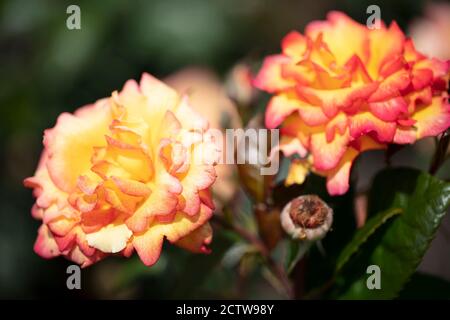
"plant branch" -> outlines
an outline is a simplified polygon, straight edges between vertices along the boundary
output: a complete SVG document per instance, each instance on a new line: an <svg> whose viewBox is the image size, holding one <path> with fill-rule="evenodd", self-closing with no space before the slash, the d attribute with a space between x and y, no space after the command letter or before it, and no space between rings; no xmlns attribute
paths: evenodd
<svg viewBox="0 0 450 320"><path fill-rule="evenodd" d="M440 167L444 162L446 158L447 149L448 149L450 142L450 130L446 130L448 131L444 132L438 141L437 145L436 150L433 157L429 171L429 173L433 175L438 171Z"/></svg>
<svg viewBox="0 0 450 320"><path fill-rule="evenodd" d="M271 271L278 279L283 286L284 289L289 298L293 298L294 296L293 289L290 281L288 276L282 267L274 260L270 254L270 251L259 237L249 232L245 229L237 225L230 223L220 216L214 215L211 221L225 228L233 231L247 241L253 245L259 252L266 263L268 267Z"/></svg>

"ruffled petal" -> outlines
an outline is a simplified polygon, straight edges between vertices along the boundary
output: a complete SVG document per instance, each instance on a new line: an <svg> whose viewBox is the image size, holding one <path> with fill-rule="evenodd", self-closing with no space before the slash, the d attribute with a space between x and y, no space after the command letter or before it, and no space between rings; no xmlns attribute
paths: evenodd
<svg viewBox="0 0 450 320"><path fill-rule="evenodd" d="M266 128L273 129L279 126L286 118L288 116L293 112L298 109L302 107L301 101L297 99L289 99L288 95L284 94L280 94L282 95L277 95L271 98L267 107L266 112Z"/></svg>
<svg viewBox="0 0 450 320"><path fill-rule="evenodd" d="M327 189L330 195L341 195L346 193L349 188L349 184L350 170L354 160L358 154L356 150L352 148L348 148L341 160L339 164L336 168L329 172L327 172L327 184L326 182Z"/></svg>
<svg viewBox="0 0 450 320"><path fill-rule="evenodd" d="M431 104L427 106L423 106L416 111L412 116L412 119L416 120L415 127L417 131L417 138L419 139L425 137L432 136L436 136L450 127L450 105L448 102L447 98L438 96L433 98Z"/></svg>
<svg viewBox="0 0 450 320"><path fill-rule="evenodd" d="M73 191L77 182L78 176L85 174L90 175L91 159L93 147L106 146L105 135L108 131L108 127L112 119L107 103L103 100L90 107L90 112L85 111L79 114L79 116L64 113L59 116L56 126L52 129L45 131L44 143L48 154L47 168L52 180L58 188L64 191L69 192Z"/></svg>
<svg viewBox="0 0 450 320"><path fill-rule="evenodd" d="M208 246L212 240L212 229L210 224L206 223L195 230L186 236L182 238L175 242L176 245L192 252L197 253L210 253L211 251Z"/></svg>
<svg viewBox="0 0 450 320"><path fill-rule="evenodd" d="M122 224L118 224L116 225L110 224L95 232L86 235L86 239L89 246L93 247L103 252L108 253L116 253L122 251L126 246L128 241L132 235L132 231L128 229L126 225Z"/></svg>
<svg viewBox="0 0 450 320"><path fill-rule="evenodd" d="M355 54L359 56L363 61L367 61L369 52L369 42L366 27L354 21L346 15L340 12L334 11L327 14L327 21L314 21L308 24L306 28L305 34L313 39L317 38L321 33L323 36L323 40L327 45L336 58L336 63L343 65ZM351 39L351 41L345 41L342 39Z"/></svg>
<svg viewBox="0 0 450 320"><path fill-rule="evenodd" d="M282 40L281 44L284 55L291 57L295 60L298 60L303 57L308 46L308 42L306 38L297 31L292 31L286 35Z"/></svg>
<svg viewBox="0 0 450 320"><path fill-rule="evenodd" d="M46 225L41 225L38 232L38 236L34 245L34 251L40 256L47 259L55 257L61 254L58 246L52 234Z"/></svg>
<svg viewBox="0 0 450 320"><path fill-rule="evenodd" d="M392 22L388 29L384 25L379 29L374 29L367 33L369 38L370 48L369 50L370 54L370 58L368 64L368 70L371 76L376 80L377 80L383 68L385 69L387 64L389 64L402 54L405 40L405 36L396 23Z"/></svg>
<svg viewBox="0 0 450 320"><path fill-rule="evenodd" d="M158 187L153 189L151 194L146 200L132 216L126 220L127 226L134 232L143 232L148 227L149 219L156 215L167 215L172 213L176 210L178 202L178 197L182 190L182 186L178 179L177 179L166 172L162 172L159 176L157 185Z"/></svg>
<svg viewBox="0 0 450 320"><path fill-rule="evenodd" d="M321 106L325 115L330 118L334 117L341 109L349 108L358 100L366 99L377 89L378 85L377 83L370 83L368 84L363 84L353 87L330 90L321 90L303 86L298 86L297 89L300 95L313 105Z"/></svg>
<svg viewBox="0 0 450 320"><path fill-rule="evenodd" d="M146 232L136 235L133 240L133 245L144 264L149 265L153 265L158 259L160 255L163 241L166 237L170 242L175 243L201 226L209 219L212 214L211 209L206 206L202 205L199 214L193 217L179 212L175 216L172 222L162 222L154 221L150 226Z"/></svg>
<svg viewBox="0 0 450 320"><path fill-rule="evenodd" d="M408 113L408 105L403 97L395 97L390 99L377 102L372 102L368 104L371 112L374 115L378 118L384 121L394 121L399 118L402 114L405 115Z"/></svg>
<svg viewBox="0 0 450 320"><path fill-rule="evenodd" d="M358 138L363 135L370 133L374 133L377 138L380 142L391 142L395 134L396 126L397 126L395 122L387 122L380 119L376 117L370 112L367 111L358 113L350 117L350 134L354 139Z"/></svg>
<svg viewBox="0 0 450 320"><path fill-rule="evenodd" d="M311 152L313 156L314 166L317 170L328 170L333 168L339 163L347 148L350 137L348 130L347 129L343 135L339 134L335 134L334 139L328 143L325 132L321 132L312 134L311 139Z"/></svg>
<svg viewBox="0 0 450 320"><path fill-rule="evenodd" d="M265 58L261 69L257 75L253 82L256 87L263 90L273 93L277 91L289 88L295 86L295 81L283 78L281 73L282 65L291 63L291 58L283 55L273 55Z"/></svg>

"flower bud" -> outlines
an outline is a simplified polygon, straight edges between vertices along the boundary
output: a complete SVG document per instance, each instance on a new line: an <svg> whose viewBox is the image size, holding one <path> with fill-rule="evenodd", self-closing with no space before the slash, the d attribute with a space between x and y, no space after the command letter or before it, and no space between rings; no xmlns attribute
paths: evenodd
<svg viewBox="0 0 450 320"><path fill-rule="evenodd" d="M289 202L283 209L281 215L281 223L283 228L292 238L296 239L312 241L319 240L323 238L331 227L333 219L333 210L321 199L316 195L302 195Z"/></svg>

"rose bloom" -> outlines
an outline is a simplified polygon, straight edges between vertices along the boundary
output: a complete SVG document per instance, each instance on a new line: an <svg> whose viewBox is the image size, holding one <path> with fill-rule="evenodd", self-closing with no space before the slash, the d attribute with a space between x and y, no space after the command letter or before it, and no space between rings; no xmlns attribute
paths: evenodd
<svg viewBox="0 0 450 320"><path fill-rule="evenodd" d="M282 53L266 57L253 83L259 88L273 94L266 111L266 126L271 129L280 126L281 139L280 148L286 156L297 154L304 158L291 164L289 179L301 182L304 178L302 167L311 166L311 170L327 178L327 191L333 195L343 194L348 190L350 169L355 158L364 150L385 148L389 143L410 144L421 138L440 134L450 126L450 108L446 91L449 77L449 63L428 58L415 50L413 42L404 35L394 21L388 28L382 23L381 28L372 30L354 21L341 12L330 12L326 21L315 21L307 25L304 35L294 31L288 34L282 41Z"/></svg>
<svg viewBox="0 0 450 320"><path fill-rule="evenodd" d="M61 255L84 267L93 264L111 253L128 257L136 250L143 263L150 266L157 261L160 255L164 239L179 246L194 252L208 252L207 246L212 238L212 231L208 221L212 214L214 207L210 193L210 188L216 177L214 166L215 145L210 139L208 121L191 109L186 98L148 74L144 74L139 84L132 80L127 81L121 92L114 92L110 98L105 98L76 110L74 114L64 113L60 115L54 128L46 130L44 134L44 149L35 176L25 179L25 185L32 188L37 199L32 211L33 216L42 221L34 247L35 252L46 259Z"/></svg>

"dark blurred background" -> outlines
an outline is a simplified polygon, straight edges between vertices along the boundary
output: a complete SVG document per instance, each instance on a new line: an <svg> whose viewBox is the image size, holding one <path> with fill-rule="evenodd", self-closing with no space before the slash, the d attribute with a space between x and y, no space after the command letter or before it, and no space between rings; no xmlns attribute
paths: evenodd
<svg viewBox="0 0 450 320"><path fill-rule="evenodd" d="M244 60L258 60L266 54L279 51L280 38L293 28L302 31L305 24L312 20L325 18L327 11L334 9L341 10L362 23L367 19L366 8L372 4L379 4L383 21L389 22L394 18L405 31L413 19L423 16L427 1L419 0L302 1L286 0L168 0L98 1L2 0L0 4L0 252L0 298L82 297L87 298L184 298L188 297L239 298L241 294L236 273L230 268L224 267L221 259L230 241L229 236L218 234L213 245L214 253L209 256L192 256L175 248L166 246L160 261L152 268L144 267L136 256L128 260L111 258L82 271L82 290L69 291L66 287L66 268L70 263L62 258L47 261L38 257L32 250L39 223L31 217L30 210L34 200L30 190L23 188L22 180L33 174L41 152L43 130L53 126L58 115L64 111L72 111L83 105L109 95L129 78L139 79L142 72L148 72L162 78L186 66L199 65L209 68L222 77L238 62ZM66 25L66 9L72 3L81 7L81 30L67 30ZM261 281L255 281L255 285L248 288L245 297L256 298L274 298L279 297ZM446 260L438 265L423 266L434 272L443 266L450 270L450 251L446 245ZM426 144L415 165L426 167L428 149ZM376 160L367 160L369 165L376 164Z"/></svg>

